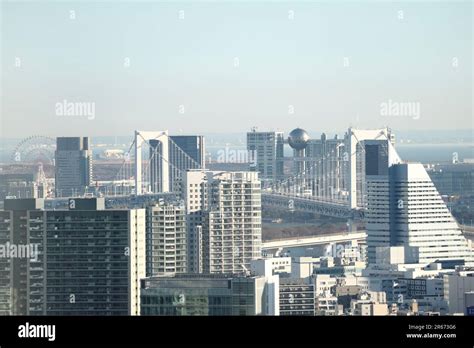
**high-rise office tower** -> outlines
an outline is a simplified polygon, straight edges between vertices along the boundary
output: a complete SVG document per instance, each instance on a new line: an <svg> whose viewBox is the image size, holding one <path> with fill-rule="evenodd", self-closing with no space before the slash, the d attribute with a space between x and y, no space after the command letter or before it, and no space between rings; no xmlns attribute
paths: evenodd
<svg viewBox="0 0 474 348"><path fill-rule="evenodd" d="M390 246L391 245L390 200L389 165L387 141L373 141L364 146L364 155L361 160L363 168L363 177L367 179L363 187L367 195L365 200L367 203L366 217L367 221L366 228L367 228L368 260L371 263L376 262L376 247L381 246Z"/></svg>
<svg viewBox="0 0 474 348"><path fill-rule="evenodd" d="M169 203L162 202L147 208L147 225L146 229L147 261L147 276L152 276L160 274L175 273L183 273L187 271L186 220L186 213L184 205L177 203Z"/></svg>
<svg viewBox="0 0 474 348"><path fill-rule="evenodd" d="M273 181L282 180L284 176L284 152L284 141L283 132L257 132L255 129L247 133L247 150L249 154L250 167L250 171L255 171L260 173L260 179L263 181Z"/></svg>
<svg viewBox="0 0 474 348"><path fill-rule="evenodd" d="M177 181L181 179L181 173L189 169L205 169L205 145L204 136L170 136L170 150L169 157L170 171L169 169L171 191L175 192L178 186ZM175 144L182 152L174 151Z"/></svg>
<svg viewBox="0 0 474 348"><path fill-rule="evenodd" d="M250 268L250 261L261 256L261 185L256 172L226 172L200 171L187 171L183 180L182 193L187 207L188 229L188 259L190 263L190 271L200 273L239 273Z"/></svg>
<svg viewBox="0 0 474 348"><path fill-rule="evenodd" d="M401 163L391 165L388 170L377 170L374 165L367 174L367 242L369 263L376 263L376 247L403 246L418 248L419 263L426 263L438 261L459 264L472 261L472 251L469 250L468 243L439 193L432 182L422 164L416 163ZM375 148L372 156L376 156Z"/></svg>
<svg viewBox="0 0 474 348"><path fill-rule="evenodd" d="M170 140L176 144L180 148L192 159L198 164L199 164L200 168L205 168L205 145L204 136L198 135L194 136L170 136ZM170 152L170 162L175 165L180 166L179 159L174 156ZM191 168L183 168L186 169L193 169Z"/></svg>
<svg viewBox="0 0 474 348"><path fill-rule="evenodd" d="M57 197L79 196L84 194L87 187L91 185L92 179L92 154L88 137L58 137L55 155L55 188Z"/></svg>

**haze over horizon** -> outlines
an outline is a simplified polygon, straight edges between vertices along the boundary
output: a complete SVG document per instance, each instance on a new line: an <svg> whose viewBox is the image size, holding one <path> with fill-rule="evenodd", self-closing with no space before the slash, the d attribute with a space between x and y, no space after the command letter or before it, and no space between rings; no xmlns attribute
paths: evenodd
<svg viewBox="0 0 474 348"><path fill-rule="evenodd" d="M25 137L32 134L55 136L81 135L96 136L128 135L133 129L166 129L175 134L246 132L256 125L260 130L289 130L299 127L312 131L341 134L349 127L370 128L389 126L397 132L408 130L474 129L473 105L472 32L473 7L471 2L441 3L377 3L369 2L345 3L279 2L244 3L162 2L116 3L41 2L2 2L2 116L0 130L2 138ZM94 105L94 115L60 115L57 109L58 103L88 103ZM407 110L409 114L395 111L394 106ZM390 111L384 114L383 105Z"/></svg>

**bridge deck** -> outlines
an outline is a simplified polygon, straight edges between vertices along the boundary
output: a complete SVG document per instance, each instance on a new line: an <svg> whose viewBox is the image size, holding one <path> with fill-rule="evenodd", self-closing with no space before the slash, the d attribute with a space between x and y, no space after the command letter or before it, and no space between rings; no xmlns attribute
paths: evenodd
<svg viewBox="0 0 474 348"><path fill-rule="evenodd" d="M348 242L354 240L366 240L366 232L354 232L352 233L344 233L327 235L306 237L293 238L289 238L274 240L262 243L262 248L263 250L293 247L297 247L309 245L327 244L332 243Z"/></svg>
<svg viewBox="0 0 474 348"><path fill-rule="evenodd" d="M268 207L278 207L290 211L298 211L315 213L338 218L351 219L363 219L364 215L364 211L361 209L351 209L348 203L339 201L329 200L314 199L306 197L282 194L264 191L262 193L262 204L263 208Z"/></svg>

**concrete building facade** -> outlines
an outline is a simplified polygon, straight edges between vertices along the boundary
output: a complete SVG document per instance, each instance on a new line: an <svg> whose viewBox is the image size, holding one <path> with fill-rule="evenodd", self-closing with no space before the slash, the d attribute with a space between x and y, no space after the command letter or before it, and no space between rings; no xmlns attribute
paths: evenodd
<svg viewBox="0 0 474 348"><path fill-rule="evenodd" d="M387 173L381 172L371 176L368 180L367 200L367 242L369 263L376 263L376 247L404 246L418 248L419 263L428 263L438 261L451 261L460 264L472 262L472 252L469 248L468 243L446 205L442 199L422 165L418 163L405 163L391 165Z"/></svg>
<svg viewBox="0 0 474 348"><path fill-rule="evenodd" d="M278 292L278 276L271 279L261 276L232 275L220 274L178 274L173 276L153 277L142 280L141 293L141 315L193 316L232 316L267 315L278 315L277 296L274 291Z"/></svg>
<svg viewBox="0 0 474 348"><path fill-rule="evenodd" d="M238 273L250 269L250 260L261 257L261 188L257 172L219 172L197 170L186 172L181 188L181 192L187 209L188 245L188 251L189 271L196 273Z"/></svg>
<svg viewBox="0 0 474 348"><path fill-rule="evenodd" d="M260 132L253 130L247 133L247 150L249 154L250 161L250 171L255 171L260 173L260 177L263 182L271 181L275 182L284 178L284 139L283 132Z"/></svg>
<svg viewBox="0 0 474 348"><path fill-rule="evenodd" d="M150 206L147 209L146 243L147 249L147 276L151 276L166 273L183 273L187 272L186 214L185 207L180 203L163 203L165 202Z"/></svg>
<svg viewBox="0 0 474 348"><path fill-rule="evenodd" d="M36 246L33 257L21 258L11 258L12 275L11 280L12 314L31 315L138 315L140 307L139 302L139 280L145 277L145 209L105 209L104 198L85 199L79 198L70 198L67 209L45 210L41 200L14 200L6 202L6 208L13 218L10 233L12 243L16 245L25 244Z"/></svg>

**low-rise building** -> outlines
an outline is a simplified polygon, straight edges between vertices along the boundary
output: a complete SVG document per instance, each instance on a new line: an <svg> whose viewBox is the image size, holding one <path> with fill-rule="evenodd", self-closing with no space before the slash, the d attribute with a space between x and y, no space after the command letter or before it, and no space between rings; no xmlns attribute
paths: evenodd
<svg viewBox="0 0 474 348"><path fill-rule="evenodd" d="M360 295L357 300L351 301L351 314L358 316L381 316L389 314L388 305L383 301L384 297L384 293L374 292L369 292Z"/></svg>
<svg viewBox="0 0 474 348"><path fill-rule="evenodd" d="M337 297L333 296L330 296L330 293L325 295L319 296L316 297L315 306L315 314L323 316L335 316L343 314L343 306L338 304Z"/></svg>
<svg viewBox="0 0 474 348"><path fill-rule="evenodd" d="M448 274L444 275L444 298L447 302L450 314L461 313L465 313L466 311L465 295L467 292L474 291L474 269L468 269L464 271L459 271L453 274Z"/></svg>
<svg viewBox="0 0 474 348"><path fill-rule="evenodd" d="M332 289L335 287L337 282L337 278L324 274L318 274L313 276L313 280L315 285L315 292L316 296L320 296L325 294L326 293L331 293Z"/></svg>
<svg viewBox="0 0 474 348"><path fill-rule="evenodd" d="M278 286L278 276L269 277L259 276L214 274L176 274L171 276L161 276L145 278L141 283L141 315L191 316L220 316L279 315Z"/></svg>
<svg viewBox="0 0 474 348"><path fill-rule="evenodd" d="M251 272L258 275L276 275L274 274L290 275L292 266L291 257L272 257L270 258L266 258L256 259L251 261Z"/></svg>
<svg viewBox="0 0 474 348"><path fill-rule="evenodd" d="M280 279L280 315L290 316L294 315L305 316L311 316L315 315L315 299L314 284L305 282L303 279L288 279Z"/></svg>

